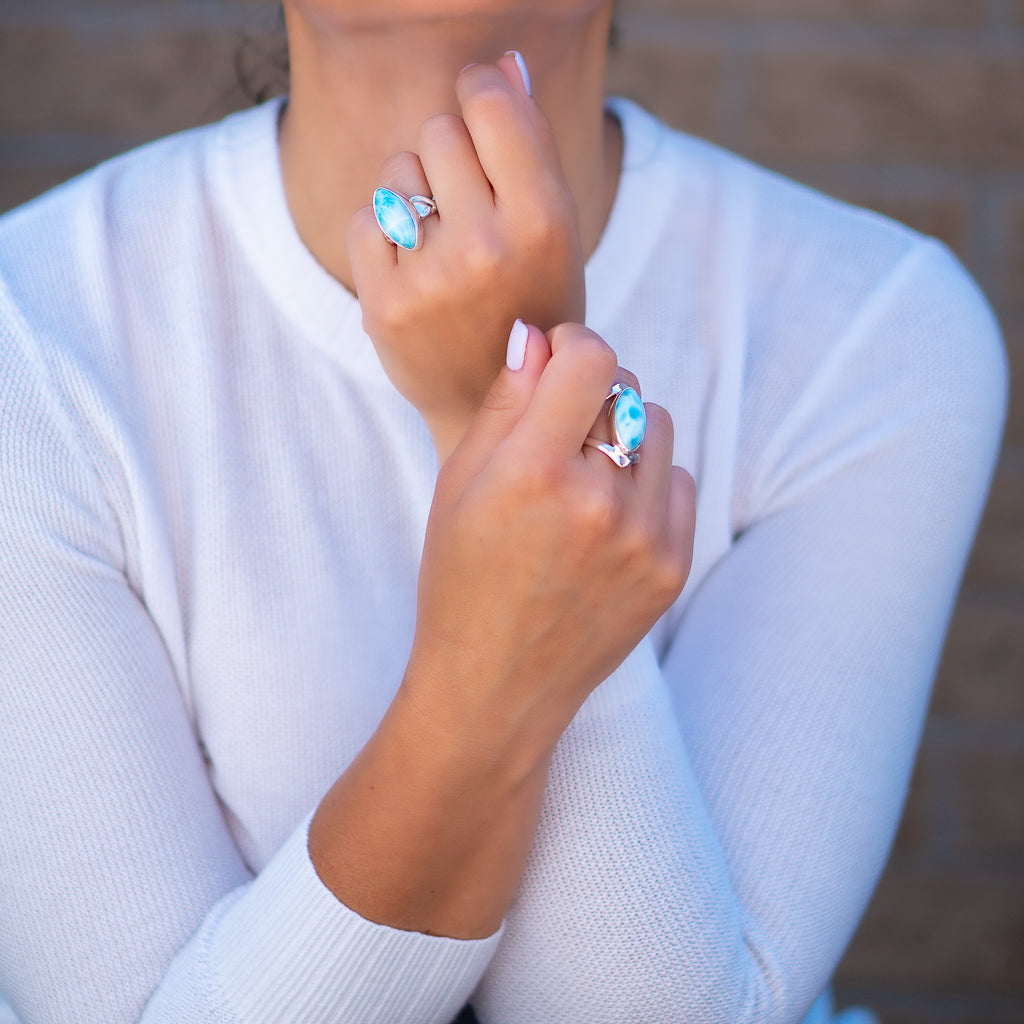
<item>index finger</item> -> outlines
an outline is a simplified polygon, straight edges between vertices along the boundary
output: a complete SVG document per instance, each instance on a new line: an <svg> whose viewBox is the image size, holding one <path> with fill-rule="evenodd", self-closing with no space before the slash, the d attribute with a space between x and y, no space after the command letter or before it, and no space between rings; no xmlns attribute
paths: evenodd
<svg viewBox="0 0 1024 1024"><path fill-rule="evenodd" d="M546 182L562 184L563 176L558 149L549 122L531 97L513 86L499 66L478 64L463 70L456 83L456 93L462 108L462 114L477 152L480 163L497 196L509 198L528 185L532 190ZM514 57L504 56L501 61L511 64L510 74L516 74Z"/></svg>

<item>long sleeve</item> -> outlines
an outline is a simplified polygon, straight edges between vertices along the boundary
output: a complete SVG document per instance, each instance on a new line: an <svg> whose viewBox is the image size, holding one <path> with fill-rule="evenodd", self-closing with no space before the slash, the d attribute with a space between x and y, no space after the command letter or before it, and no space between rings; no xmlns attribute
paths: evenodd
<svg viewBox="0 0 1024 1024"><path fill-rule="evenodd" d="M229 832L170 650L147 605L125 575L124 535L133 525L114 519L104 486L29 340L27 329L0 291L0 668L0 988L24 1024L114 1024L142 1019L149 1024L382 1021L448 1024L464 1002L490 957L497 939L464 942L397 931L367 922L343 906L321 883L307 855L305 819L257 875L250 869Z"/></svg>
<svg viewBox="0 0 1024 1024"><path fill-rule="evenodd" d="M309 812L375 729L404 671L415 620L415 581L437 463L423 422L393 390L362 327L359 306L309 255L291 222L278 167L276 104L126 155L0 222L0 707L0 986L23 1023L449 1022L469 992L485 1023L797 1020L824 985L869 896L895 827L946 620L991 469L1005 397L1005 367L991 315L964 274L942 250L743 169L620 104L627 147L619 198L588 272L588 315L676 422L677 459L699 482L697 560L685 594L613 677L596 690L557 748L535 848L503 935L472 944L393 931L357 918L320 884L305 848ZM727 178L764 192L765 224L751 231Z"/></svg>
<svg viewBox="0 0 1024 1024"><path fill-rule="evenodd" d="M841 333L805 363L750 353L746 363L737 452L718 451L718 459L734 460L733 542L668 619L660 653L646 642L586 708L560 745L538 840L502 945L474 1000L487 1023L652 1020L716 1022L798 1022L827 983L878 881L900 813L944 633L992 471L1005 405L1005 367L997 328L971 281L940 246L921 241L875 285Z"/></svg>

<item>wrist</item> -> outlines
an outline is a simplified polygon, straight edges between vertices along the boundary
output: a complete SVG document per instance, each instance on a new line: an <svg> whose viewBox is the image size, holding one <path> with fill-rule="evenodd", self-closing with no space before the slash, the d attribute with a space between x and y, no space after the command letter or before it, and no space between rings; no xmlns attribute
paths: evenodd
<svg viewBox="0 0 1024 1024"><path fill-rule="evenodd" d="M463 679L450 661L439 669L426 665L426 659L414 655L388 713L400 743L408 742L418 751L430 751L431 769L439 775L483 781L499 797L513 797L521 787L529 787L538 776L545 776L562 729L550 723L530 722L523 708L488 696L501 690L488 684L478 675Z"/></svg>
<svg viewBox="0 0 1024 1024"><path fill-rule="evenodd" d="M345 905L367 919L402 930L465 939L481 939L495 933L516 891L534 835L547 777L546 764L524 778L514 778L489 751L480 759L486 745L471 743L457 728L446 731L442 719L425 714L400 691L370 741L320 803L309 830L309 854L319 877Z"/></svg>

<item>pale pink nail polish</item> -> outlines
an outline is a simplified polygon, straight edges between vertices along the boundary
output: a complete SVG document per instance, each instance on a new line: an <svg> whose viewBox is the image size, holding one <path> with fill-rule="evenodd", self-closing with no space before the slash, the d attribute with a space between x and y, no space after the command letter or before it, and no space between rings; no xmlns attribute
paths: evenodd
<svg viewBox="0 0 1024 1024"><path fill-rule="evenodd" d="M524 365L529 332L527 325L518 318L514 323L510 334L507 351L506 366L513 371L520 371Z"/></svg>
<svg viewBox="0 0 1024 1024"><path fill-rule="evenodd" d="M513 57L514 61L519 72L527 95L532 95L530 75L523 57L519 51L515 50L510 50L505 54Z"/></svg>

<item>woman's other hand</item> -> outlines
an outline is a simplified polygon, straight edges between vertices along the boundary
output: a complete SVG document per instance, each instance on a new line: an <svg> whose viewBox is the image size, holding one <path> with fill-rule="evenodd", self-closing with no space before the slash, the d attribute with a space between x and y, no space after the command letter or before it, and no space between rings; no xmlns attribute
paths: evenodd
<svg viewBox="0 0 1024 1024"><path fill-rule="evenodd" d="M564 321L583 321L585 301L583 263L575 203L564 176L551 126L532 98L512 54L493 65L471 65L460 73L455 88L463 115L441 114L424 121L419 133L417 153L397 153L384 167L379 184L404 194L434 196L438 212L422 223L425 239L422 251L403 251L385 241L369 206L358 211L350 223L349 245L355 284L363 312L364 325L393 384L423 415L443 461L461 437L502 366L509 330L518 316L547 330Z"/></svg>

